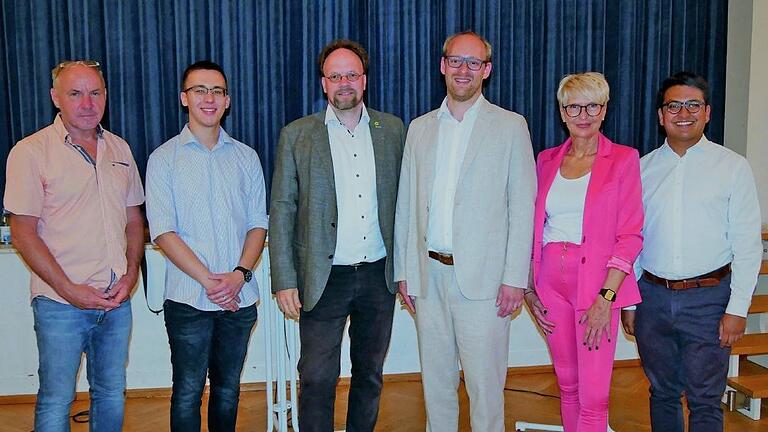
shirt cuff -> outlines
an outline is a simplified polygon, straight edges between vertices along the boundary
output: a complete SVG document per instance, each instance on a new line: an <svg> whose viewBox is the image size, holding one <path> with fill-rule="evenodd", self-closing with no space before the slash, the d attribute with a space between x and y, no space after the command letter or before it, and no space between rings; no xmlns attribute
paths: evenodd
<svg viewBox="0 0 768 432"><path fill-rule="evenodd" d="M731 296L727 307L725 313L732 315L743 317L747 317L749 306L750 308L751 299L747 300L742 299Z"/></svg>
<svg viewBox="0 0 768 432"><path fill-rule="evenodd" d="M623 272L627 274L630 274L632 270L632 264L623 259L619 258L613 255L608 261L607 266L609 268L614 268Z"/></svg>

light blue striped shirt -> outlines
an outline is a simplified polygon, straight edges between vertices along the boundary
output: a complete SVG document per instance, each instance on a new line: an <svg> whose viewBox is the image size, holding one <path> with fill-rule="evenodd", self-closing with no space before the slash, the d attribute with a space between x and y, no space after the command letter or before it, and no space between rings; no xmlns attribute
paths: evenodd
<svg viewBox="0 0 768 432"><path fill-rule="evenodd" d="M180 133L153 151L148 161L146 177L146 200L147 216L152 240L167 232L175 232L192 250L206 267L213 273L231 272L238 264L248 231L255 228L267 228L265 181L259 158L255 150L232 138L221 128L217 145L210 150L196 140L187 124ZM166 259L165 299L186 304L203 311L214 311L222 309L208 299L203 286ZM253 305L259 298L258 282L254 279L244 285L240 294L240 307Z"/></svg>

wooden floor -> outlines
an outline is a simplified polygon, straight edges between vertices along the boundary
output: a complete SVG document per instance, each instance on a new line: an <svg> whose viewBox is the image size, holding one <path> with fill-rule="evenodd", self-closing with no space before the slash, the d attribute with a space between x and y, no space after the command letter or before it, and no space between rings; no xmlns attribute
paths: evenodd
<svg viewBox="0 0 768 432"><path fill-rule="evenodd" d="M514 431L515 420L554 424L559 423L559 400L554 397L558 394L553 374L528 374L510 377L507 382L506 401L506 426L508 431ZM612 385L610 416L611 427L618 432L638 432L649 431L647 382L639 367L616 368ZM379 419L376 430L381 432L396 431L424 431L425 419L420 381L410 382L387 382L384 388ZM124 431L131 432L152 432L168 430L169 399L165 397L128 398ZM260 391L242 392L237 431L266 431L265 393ZM0 405L0 431L32 432L33 405L29 404ZM768 431L768 418L756 422L736 412L726 412L726 432L743 432ZM337 394L336 429L343 429L347 397L347 387L339 387ZM460 431L469 431L468 404L466 393L462 387L460 391ZM73 424L72 432L87 432L87 424ZM87 409L87 402L76 402L72 413ZM763 416L768 417L768 409L763 409Z"/></svg>

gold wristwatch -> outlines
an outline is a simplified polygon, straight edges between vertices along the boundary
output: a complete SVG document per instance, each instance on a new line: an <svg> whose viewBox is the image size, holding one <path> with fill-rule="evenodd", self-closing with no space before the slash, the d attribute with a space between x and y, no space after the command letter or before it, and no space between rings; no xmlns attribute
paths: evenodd
<svg viewBox="0 0 768 432"><path fill-rule="evenodd" d="M606 288L603 288L599 293L601 297L610 302L615 302L617 294L614 290Z"/></svg>

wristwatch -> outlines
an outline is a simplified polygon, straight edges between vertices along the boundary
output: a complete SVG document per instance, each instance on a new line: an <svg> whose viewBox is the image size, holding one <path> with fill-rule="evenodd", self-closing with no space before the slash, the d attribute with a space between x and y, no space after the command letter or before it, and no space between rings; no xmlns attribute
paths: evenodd
<svg viewBox="0 0 768 432"><path fill-rule="evenodd" d="M244 278L244 282L247 283L251 281L253 275L252 271L241 266L238 266L233 269L233 271L239 271L243 273Z"/></svg>
<svg viewBox="0 0 768 432"><path fill-rule="evenodd" d="M604 299L610 302L615 302L617 294L614 290L606 288L603 288L599 293Z"/></svg>

